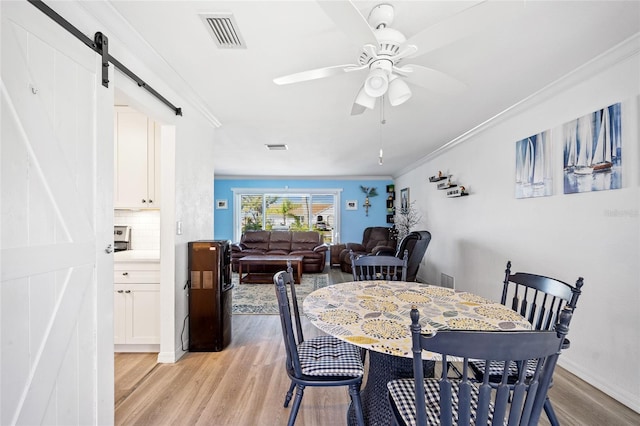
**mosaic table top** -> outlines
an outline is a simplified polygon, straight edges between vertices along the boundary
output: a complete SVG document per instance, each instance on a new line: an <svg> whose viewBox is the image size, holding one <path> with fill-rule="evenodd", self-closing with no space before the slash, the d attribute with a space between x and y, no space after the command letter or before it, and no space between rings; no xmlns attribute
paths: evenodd
<svg viewBox="0 0 640 426"><path fill-rule="evenodd" d="M436 286L413 282L383 281L358 281L332 285L314 291L304 299L303 308L305 314L313 324L324 332L361 347L396 356L411 357L410 309L415 305L420 312L420 322L424 333L445 329L486 330L528 330L532 327L525 318L503 305L473 294ZM438 359L438 355L425 353L424 358Z"/></svg>

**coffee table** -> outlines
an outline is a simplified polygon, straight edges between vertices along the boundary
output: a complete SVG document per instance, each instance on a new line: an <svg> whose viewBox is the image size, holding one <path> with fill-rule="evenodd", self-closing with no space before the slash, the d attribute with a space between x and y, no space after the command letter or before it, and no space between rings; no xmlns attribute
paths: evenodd
<svg viewBox="0 0 640 426"><path fill-rule="evenodd" d="M270 265L281 266L283 270L287 268L287 263L290 262L294 271L294 279L297 284L301 283L303 257L301 256L273 255L267 255L263 256L246 256L238 260L239 268L239 283L265 283L264 273L250 273L250 266L265 265ZM243 271L247 273L243 277ZM269 274L272 280L273 274Z"/></svg>

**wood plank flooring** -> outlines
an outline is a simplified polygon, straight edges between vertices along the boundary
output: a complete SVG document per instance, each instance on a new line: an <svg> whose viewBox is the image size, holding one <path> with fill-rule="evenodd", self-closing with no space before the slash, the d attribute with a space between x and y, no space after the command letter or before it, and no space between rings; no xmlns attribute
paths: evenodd
<svg viewBox="0 0 640 426"><path fill-rule="evenodd" d="M234 315L232 319L233 329L231 346L220 352L188 353L175 364L156 364L157 354L115 353L115 425L260 425L271 426L287 424L290 408L283 408L284 396L290 383L284 369L284 353L278 315ZM550 396L560 423L564 426L607 425L640 425L640 415L609 397L561 368L557 368ZM346 414L349 398L346 388L307 388L295 425L346 425ZM305 336L311 337L322 333L304 319ZM348 275L343 276L331 270L333 282L348 280ZM544 414L540 424L549 425Z"/></svg>

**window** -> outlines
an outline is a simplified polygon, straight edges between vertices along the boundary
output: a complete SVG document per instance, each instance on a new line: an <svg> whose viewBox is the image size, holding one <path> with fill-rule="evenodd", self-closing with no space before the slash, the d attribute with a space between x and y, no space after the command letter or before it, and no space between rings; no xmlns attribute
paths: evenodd
<svg viewBox="0 0 640 426"><path fill-rule="evenodd" d="M340 189L320 190L299 190L284 192L275 190L233 189L234 195L234 240L239 240L242 233L248 230L287 230L296 231L315 230L322 233L324 242L331 243L336 240L339 221L339 199Z"/></svg>

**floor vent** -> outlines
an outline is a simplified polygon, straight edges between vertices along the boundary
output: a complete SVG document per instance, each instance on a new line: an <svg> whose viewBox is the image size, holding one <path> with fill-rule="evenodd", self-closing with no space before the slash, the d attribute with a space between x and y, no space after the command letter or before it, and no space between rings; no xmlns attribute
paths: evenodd
<svg viewBox="0 0 640 426"><path fill-rule="evenodd" d="M285 144L265 144L266 148L269 150L288 150L288 146Z"/></svg>
<svg viewBox="0 0 640 426"><path fill-rule="evenodd" d="M454 289L454 279L453 277L443 273L441 273L441 281L440 283L441 287L445 287L447 288Z"/></svg>
<svg viewBox="0 0 640 426"><path fill-rule="evenodd" d="M238 49L245 49L246 45L240 33L234 16L230 13L215 13L211 14L201 14L199 15L205 24L216 45L221 48Z"/></svg>

